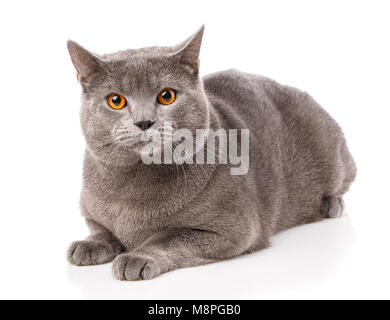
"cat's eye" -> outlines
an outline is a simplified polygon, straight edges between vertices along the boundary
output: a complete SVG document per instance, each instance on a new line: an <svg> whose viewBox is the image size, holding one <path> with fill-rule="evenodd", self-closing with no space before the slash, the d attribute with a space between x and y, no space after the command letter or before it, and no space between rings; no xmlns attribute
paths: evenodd
<svg viewBox="0 0 390 320"><path fill-rule="evenodd" d="M126 98L121 95L116 93L111 93L107 98L107 102L110 107L117 110L124 108L127 104Z"/></svg>
<svg viewBox="0 0 390 320"><path fill-rule="evenodd" d="M157 96L157 99L158 103L165 105L167 105L171 104L175 101L176 97L176 94L174 90L170 88L163 88L165 89L161 90Z"/></svg>

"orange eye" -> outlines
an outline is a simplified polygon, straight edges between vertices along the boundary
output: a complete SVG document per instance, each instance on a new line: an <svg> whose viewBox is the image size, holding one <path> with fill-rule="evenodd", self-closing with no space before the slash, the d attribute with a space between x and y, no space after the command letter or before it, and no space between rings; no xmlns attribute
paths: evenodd
<svg viewBox="0 0 390 320"><path fill-rule="evenodd" d="M125 98L121 95L116 93L113 93L109 95L107 99L108 104L111 108L119 110L120 109L121 109L127 105L127 102Z"/></svg>
<svg viewBox="0 0 390 320"><path fill-rule="evenodd" d="M167 105L168 105L174 102L176 98L175 92L173 89L169 88L166 88L162 90L158 93L157 100L160 104Z"/></svg>

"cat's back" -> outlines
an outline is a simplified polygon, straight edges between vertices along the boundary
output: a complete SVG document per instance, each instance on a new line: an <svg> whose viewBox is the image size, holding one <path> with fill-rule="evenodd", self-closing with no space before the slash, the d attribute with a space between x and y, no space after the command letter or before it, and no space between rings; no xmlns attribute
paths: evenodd
<svg viewBox="0 0 390 320"><path fill-rule="evenodd" d="M353 160L349 152L341 129L333 118L308 94L298 89L280 84L273 80L262 76L245 73L233 69L204 76L204 87L212 106L225 128L249 128L251 135L250 150L251 166L258 180L259 190L263 190L269 185L279 185L279 190L283 190L281 211L285 212L288 223L279 222L277 229L281 230L304 221L313 221L320 216L313 216L313 212L319 212L322 204L322 198L330 195L341 195L347 191L350 184L355 179L356 169ZM302 211L302 202L307 206L307 210Z"/></svg>
<svg viewBox="0 0 390 320"><path fill-rule="evenodd" d="M267 77L242 72L234 69L224 71L204 76L204 87L214 109L220 117L225 120L230 118L241 119L243 125L255 132L261 131L263 135L266 127L270 134L276 134L282 143L299 143L303 141L291 140L298 137L298 133L308 141L312 139L344 139L340 128L334 119L308 94L296 88L283 85ZM318 140L312 143L326 142Z"/></svg>
<svg viewBox="0 0 390 320"><path fill-rule="evenodd" d="M249 128L254 137L258 138L264 149L268 143L280 148L280 155L291 158L292 153L299 158L303 156L322 159L330 158L328 167L334 165L333 161L339 152L343 154L344 161L350 162L343 133L339 125L310 95L296 88L280 84L274 80L258 75L245 73L234 69L224 71L204 76L204 86L213 108L222 120L224 126L232 128Z"/></svg>
<svg viewBox="0 0 390 320"><path fill-rule="evenodd" d="M223 103L225 108L224 112L235 111L239 111L244 108L245 112L241 116L249 115L248 119L259 114L259 108L264 109L265 106L271 102L269 95L271 91L280 86L277 82L263 76L245 73L234 69L227 70L207 75L203 79L204 87L213 106L219 102Z"/></svg>
<svg viewBox="0 0 390 320"><path fill-rule="evenodd" d="M261 140L267 135L272 135L280 132L282 124L280 113L277 109L278 99L284 96L282 86L275 81L264 76L246 73L233 69L226 70L207 75L203 78L203 82L205 90L211 105L221 122L221 126L227 129L233 128L236 129L248 128L253 136Z"/></svg>

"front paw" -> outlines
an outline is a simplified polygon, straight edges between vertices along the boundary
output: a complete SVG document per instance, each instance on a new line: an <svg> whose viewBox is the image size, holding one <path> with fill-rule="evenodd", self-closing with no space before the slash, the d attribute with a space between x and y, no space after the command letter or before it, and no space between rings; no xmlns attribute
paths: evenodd
<svg viewBox="0 0 390 320"><path fill-rule="evenodd" d="M67 258L70 263L80 266L94 265L101 264L109 262L113 260L115 256L111 249L104 245L103 243L95 241L74 241L68 250Z"/></svg>
<svg viewBox="0 0 390 320"><path fill-rule="evenodd" d="M151 279L161 274L161 269L155 260L149 257L143 257L129 253L128 253L117 256L113 262L113 273L114 277L120 280L144 280Z"/></svg>

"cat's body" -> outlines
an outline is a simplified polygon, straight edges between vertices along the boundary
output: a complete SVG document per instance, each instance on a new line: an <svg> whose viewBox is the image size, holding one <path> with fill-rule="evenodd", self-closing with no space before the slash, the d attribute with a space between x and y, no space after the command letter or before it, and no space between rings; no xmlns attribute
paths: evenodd
<svg viewBox="0 0 390 320"><path fill-rule="evenodd" d="M87 240L74 243L69 250L68 257L71 262L80 265L98 264L113 260L113 271L116 278L130 280L147 279L177 268L197 265L229 258L266 247L270 237L277 232L294 226L340 215L342 210L342 195L346 192L356 173L355 165L347 149L343 135L338 125L310 96L296 89L280 85L271 79L230 70L207 76L197 84L205 103L207 118L198 123L198 127L206 126L212 129L250 129L249 170L246 175L230 175L230 165L145 164L134 158L129 166L120 165L126 156L122 154L114 164L105 157L95 154L91 145L87 148L84 166L84 183L81 199L81 207L92 234ZM91 100L85 88L86 104ZM84 133L90 130L88 125L83 125Z"/></svg>

